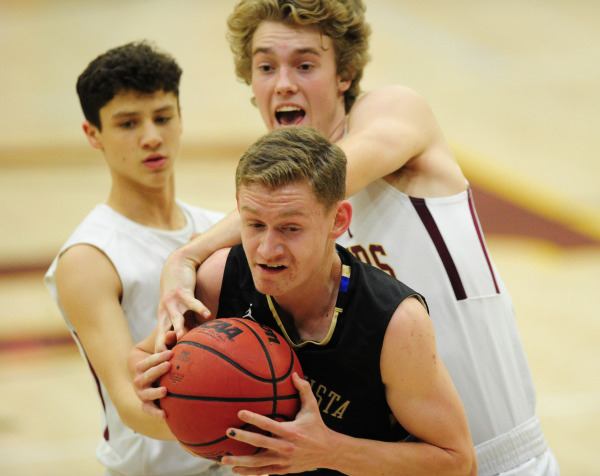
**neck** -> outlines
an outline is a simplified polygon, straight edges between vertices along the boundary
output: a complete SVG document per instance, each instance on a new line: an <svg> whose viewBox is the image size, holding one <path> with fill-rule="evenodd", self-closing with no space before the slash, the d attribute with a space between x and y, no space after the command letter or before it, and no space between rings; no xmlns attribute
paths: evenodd
<svg viewBox="0 0 600 476"><path fill-rule="evenodd" d="M106 202L107 205L117 212L135 222L148 227L166 230L175 230L183 228L186 223L185 217L175 202L174 187L172 183L165 187L154 189L138 187L130 187L116 186L114 182Z"/></svg>
<svg viewBox="0 0 600 476"><path fill-rule="evenodd" d="M311 285L306 287L292 300L285 296L272 299L276 306L277 311L289 335L298 342L309 340L320 342L326 337L329 331L337 299L342 272L342 264L338 254L334 253L328 273L324 278L311 280Z"/></svg>
<svg viewBox="0 0 600 476"><path fill-rule="evenodd" d="M336 143L344 137L346 132L347 122L347 116L343 115L340 120L336 121L333 128L328 137L331 142Z"/></svg>

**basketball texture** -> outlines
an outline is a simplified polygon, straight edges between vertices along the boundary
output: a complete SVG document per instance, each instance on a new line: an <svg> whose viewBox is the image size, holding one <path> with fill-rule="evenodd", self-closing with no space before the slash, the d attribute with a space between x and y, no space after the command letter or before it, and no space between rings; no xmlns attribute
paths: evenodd
<svg viewBox="0 0 600 476"><path fill-rule="evenodd" d="M260 325L253 321L239 318L225 318L209 321L193 329L183 336L173 348L172 365L170 371L161 378L159 384L167 388L167 395L159 401L166 414L166 421L171 431L183 446L199 456L217 461L226 455L243 455L254 454L261 450L250 445L230 439L226 435L227 428L237 428L259 432L258 428L246 424L237 418L238 411L244 409L281 421L293 420L300 407L299 396L291 378L293 371L303 378L302 369L293 350L283 338L269 327Z"/></svg>

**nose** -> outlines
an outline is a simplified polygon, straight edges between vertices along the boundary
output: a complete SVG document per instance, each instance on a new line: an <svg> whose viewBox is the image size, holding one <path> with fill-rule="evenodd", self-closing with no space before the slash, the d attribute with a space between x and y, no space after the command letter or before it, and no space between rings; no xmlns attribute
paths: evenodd
<svg viewBox="0 0 600 476"><path fill-rule="evenodd" d="M275 230L271 230L267 229L263 234L260 241L258 249L259 254L265 262L267 264L274 262L283 255L284 248L278 236L278 232Z"/></svg>
<svg viewBox="0 0 600 476"><path fill-rule="evenodd" d="M281 67L278 72L277 81L275 90L277 94L293 94L297 92L297 85L294 79L293 72L287 67Z"/></svg>
<svg viewBox="0 0 600 476"><path fill-rule="evenodd" d="M157 125L152 121L147 121L144 125L141 138L142 146L146 148L154 149L161 145L163 141L162 136Z"/></svg>

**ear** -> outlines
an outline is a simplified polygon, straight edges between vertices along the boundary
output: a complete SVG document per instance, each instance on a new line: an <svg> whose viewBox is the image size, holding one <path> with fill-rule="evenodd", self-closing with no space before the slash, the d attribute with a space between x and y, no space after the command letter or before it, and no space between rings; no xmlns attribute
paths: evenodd
<svg viewBox="0 0 600 476"><path fill-rule="evenodd" d="M101 141L101 133L98 128L88 121L84 121L82 125L83 130L91 146L98 149L103 149L103 145Z"/></svg>
<svg viewBox="0 0 600 476"><path fill-rule="evenodd" d="M352 216L352 208L351 204L347 200L343 200L336 205L334 222L330 234L333 239L336 239L340 236L344 234L347 230L349 228Z"/></svg>
<svg viewBox="0 0 600 476"><path fill-rule="evenodd" d="M337 76L338 91L340 94L344 94L350 87L352 83L352 79L345 79L340 75Z"/></svg>

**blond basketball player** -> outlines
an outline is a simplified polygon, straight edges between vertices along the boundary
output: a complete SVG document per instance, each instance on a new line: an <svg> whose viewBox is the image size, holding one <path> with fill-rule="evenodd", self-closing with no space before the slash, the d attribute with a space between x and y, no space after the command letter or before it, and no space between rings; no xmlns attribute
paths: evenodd
<svg viewBox="0 0 600 476"><path fill-rule="evenodd" d="M264 450L248 456L225 455L220 462L234 466L233 473L250 475L281 474L383 476L436 474L475 476L477 465L464 410L436 348L434 331L423 296L379 269L363 263L335 241L349 226L353 208L345 199L345 153L312 128L293 127L274 130L261 138L243 154L236 172L236 196L242 222L242 244L216 252L198 269L198 294L217 318L242 315L279 331L295 350L307 381L293 375L294 384L300 393L301 409L293 421L279 422L247 410L238 411L241 426L229 429L227 436ZM166 394L166 387L152 387L152 381L171 366L179 365L177 360L167 361L174 351L168 350L154 354L154 335L134 348L129 364L136 367L135 389L147 406ZM263 434L250 431L248 424L263 429ZM242 362L253 355L240 355Z"/></svg>
<svg viewBox="0 0 600 476"><path fill-rule="evenodd" d="M268 129L299 125L315 127L342 148L348 157L347 193L354 208L354 218L348 231L337 240L363 261L371 263L427 296L441 354L465 407L482 475L558 475L558 465L546 442L536 412L535 388L516 324L512 302L486 246L469 185L457 163L427 102L411 89L396 85L382 87L360 96L359 84L368 56L369 28L364 19L365 7L361 0L243 0L237 4L227 23L237 76L251 86L253 99ZM172 325L181 334L184 325L183 312L190 308L203 318L210 316L205 307L193 297L197 267L213 250L239 242L239 217L233 213L222 224L172 255L163 272L158 348L164 348L164 334Z"/></svg>

